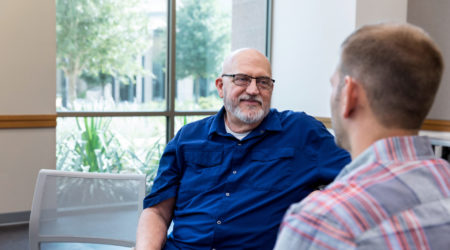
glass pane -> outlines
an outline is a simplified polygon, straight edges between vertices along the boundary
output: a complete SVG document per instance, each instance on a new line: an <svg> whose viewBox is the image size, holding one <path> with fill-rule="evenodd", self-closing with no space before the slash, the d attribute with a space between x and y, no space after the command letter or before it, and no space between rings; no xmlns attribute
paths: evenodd
<svg viewBox="0 0 450 250"><path fill-rule="evenodd" d="M181 127L187 124L204 118L209 116L176 116L175 119L175 135L181 128Z"/></svg>
<svg viewBox="0 0 450 250"><path fill-rule="evenodd" d="M57 170L92 172L125 173L138 173L147 175L147 188L151 187L158 167L159 161L164 149L166 142L166 117L80 117L74 118L58 118L57 123Z"/></svg>
<svg viewBox="0 0 450 250"><path fill-rule="evenodd" d="M266 18L267 0L206 0L202 1L192 0L178 0L176 8L176 110L218 110L222 105L222 101L218 96L215 85L215 79L220 75L223 58L232 50L244 47L256 48L265 54L266 38Z"/></svg>
<svg viewBox="0 0 450 250"><path fill-rule="evenodd" d="M167 0L88 0L56 0L57 65L57 92L56 105L58 111L150 111L166 109L165 82L167 46Z"/></svg>

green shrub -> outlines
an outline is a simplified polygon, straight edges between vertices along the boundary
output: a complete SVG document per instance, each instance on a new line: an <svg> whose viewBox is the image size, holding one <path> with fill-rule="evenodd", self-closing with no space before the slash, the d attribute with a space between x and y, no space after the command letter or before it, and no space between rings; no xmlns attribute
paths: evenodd
<svg viewBox="0 0 450 250"><path fill-rule="evenodd" d="M96 172L113 173L137 173L146 175L147 191L150 190L158 168L160 158L163 152L164 145L161 143L162 137L156 141L153 145L145 150L141 157L136 153L136 149L129 143L124 143L129 146L124 146L110 128L111 121L111 117L80 117L75 119L77 125L75 129L58 140L57 147L57 169L68 171Z"/></svg>

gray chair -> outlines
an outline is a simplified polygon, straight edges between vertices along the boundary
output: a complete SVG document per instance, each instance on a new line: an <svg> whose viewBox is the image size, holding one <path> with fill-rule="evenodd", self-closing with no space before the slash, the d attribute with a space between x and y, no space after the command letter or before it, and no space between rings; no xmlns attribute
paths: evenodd
<svg viewBox="0 0 450 250"><path fill-rule="evenodd" d="M145 176L133 174L113 174L72 172L42 169L39 173L37 180L32 206L29 227L29 241L31 250L46 249L115 249L121 247L133 247L135 243L137 224L142 208L142 203L145 193Z"/></svg>

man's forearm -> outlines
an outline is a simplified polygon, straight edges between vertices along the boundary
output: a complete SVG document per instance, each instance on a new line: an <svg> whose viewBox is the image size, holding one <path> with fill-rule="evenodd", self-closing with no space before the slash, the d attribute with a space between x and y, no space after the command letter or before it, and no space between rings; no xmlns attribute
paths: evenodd
<svg viewBox="0 0 450 250"><path fill-rule="evenodd" d="M167 232L168 224L164 218L164 217L160 215L156 209L152 208L146 208L142 213L140 217L137 232L136 250L141 250L160 249L163 247L167 237Z"/></svg>

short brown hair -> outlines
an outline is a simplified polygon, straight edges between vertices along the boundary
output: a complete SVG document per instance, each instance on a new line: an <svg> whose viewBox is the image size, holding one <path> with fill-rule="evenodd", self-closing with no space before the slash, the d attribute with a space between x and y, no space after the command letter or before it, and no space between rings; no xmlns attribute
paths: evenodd
<svg viewBox="0 0 450 250"><path fill-rule="evenodd" d="M428 35L421 29L409 24L391 24L385 23L381 24L363 26L348 37L342 44L342 49L340 71L342 75L350 75L361 83L367 94L369 104L380 123L386 127L408 129L419 129L431 107L441 79L444 65L440 50Z"/></svg>

